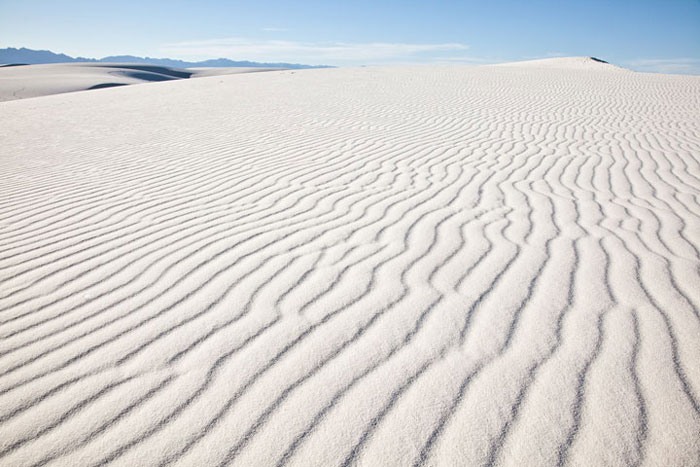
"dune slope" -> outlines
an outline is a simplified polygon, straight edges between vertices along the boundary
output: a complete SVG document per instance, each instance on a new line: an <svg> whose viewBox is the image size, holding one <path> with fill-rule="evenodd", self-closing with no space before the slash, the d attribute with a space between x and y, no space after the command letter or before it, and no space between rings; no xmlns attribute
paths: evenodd
<svg viewBox="0 0 700 467"><path fill-rule="evenodd" d="M593 57L579 56L581 57L565 57L538 59L522 61L501 63L492 65L483 65L489 67L493 66L502 67L533 68L546 69L573 70L596 71L604 71L608 72L619 71L632 72L630 70L617 66L600 59Z"/></svg>
<svg viewBox="0 0 700 467"><path fill-rule="evenodd" d="M0 103L0 412L0 465L183 465L394 466L427 465L603 465L690 466L700 461L700 251L700 78L561 68L480 67L331 69L212 77Z"/></svg>
<svg viewBox="0 0 700 467"><path fill-rule="evenodd" d="M115 63L66 63L31 65L12 65L0 66L0 102L64 93L130 85L207 76L277 70L272 68L205 68L183 69L145 64Z"/></svg>

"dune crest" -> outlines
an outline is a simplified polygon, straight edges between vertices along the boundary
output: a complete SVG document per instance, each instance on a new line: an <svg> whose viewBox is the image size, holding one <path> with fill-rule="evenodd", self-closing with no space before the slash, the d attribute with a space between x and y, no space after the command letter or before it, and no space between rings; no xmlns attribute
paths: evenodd
<svg viewBox="0 0 700 467"><path fill-rule="evenodd" d="M600 59L593 57L579 56L581 57L559 57L502 63L493 65L484 65L488 66L531 68L551 69L572 70L603 71L632 71L621 67L617 66Z"/></svg>
<svg viewBox="0 0 700 467"><path fill-rule="evenodd" d="M248 68L244 67L226 68L203 68L185 69L137 63L87 63L78 62L74 63L59 63L32 65L10 65L0 66L0 102L72 92L148 83L218 75L280 70L273 68Z"/></svg>
<svg viewBox="0 0 700 467"><path fill-rule="evenodd" d="M122 87L0 103L0 466L287 466L601 465L690 466L700 462L700 100L700 77L503 67L402 67L283 71Z"/></svg>

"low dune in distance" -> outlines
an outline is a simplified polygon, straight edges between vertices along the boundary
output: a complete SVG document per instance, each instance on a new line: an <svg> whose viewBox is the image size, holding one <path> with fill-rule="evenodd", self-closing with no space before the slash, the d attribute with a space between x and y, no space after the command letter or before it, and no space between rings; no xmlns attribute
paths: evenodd
<svg viewBox="0 0 700 467"><path fill-rule="evenodd" d="M0 465L15 466L456 466L700 466L700 77L623 72L606 63L557 58L534 66L346 68L232 75L0 102Z"/></svg>
<svg viewBox="0 0 700 467"><path fill-rule="evenodd" d="M593 57L571 57L551 58L502 63L491 65L482 65L486 66L510 67L525 68L531 68L575 71L573 70L590 71L601 71L612 72L616 71L631 72L632 71L609 63L603 60Z"/></svg>
<svg viewBox="0 0 700 467"><path fill-rule="evenodd" d="M244 67L222 68L199 68L185 69L143 64L91 63L61 63L57 64L23 65L10 65L0 66L0 102L70 92L99 89L113 87L207 76L280 70L273 68L254 68Z"/></svg>

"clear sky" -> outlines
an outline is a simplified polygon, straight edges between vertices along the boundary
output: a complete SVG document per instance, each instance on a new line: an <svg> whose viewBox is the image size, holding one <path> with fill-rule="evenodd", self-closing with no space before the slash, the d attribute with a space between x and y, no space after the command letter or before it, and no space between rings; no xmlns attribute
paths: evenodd
<svg viewBox="0 0 700 467"><path fill-rule="evenodd" d="M330 0L317 1L247 0L156 1L140 0L91 1L29 0L0 0L0 47L24 47L50 50L75 56L96 57L125 54L193 60L224 57L239 60L299 62L308 64L359 65L425 63L487 63L559 56L593 56L640 71L700 73L700 0L598 0L584 1L496 0L492 1Z"/></svg>

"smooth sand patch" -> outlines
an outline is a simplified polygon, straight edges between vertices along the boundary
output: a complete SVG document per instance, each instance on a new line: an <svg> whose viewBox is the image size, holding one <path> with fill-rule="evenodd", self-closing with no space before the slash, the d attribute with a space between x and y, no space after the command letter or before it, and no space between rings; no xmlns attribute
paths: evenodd
<svg viewBox="0 0 700 467"><path fill-rule="evenodd" d="M93 63L61 63L57 64L0 66L0 102L70 92L99 89L130 85L199 77L278 70L270 68L233 67L225 68L201 68L183 69L143 64Z"/></svg>

